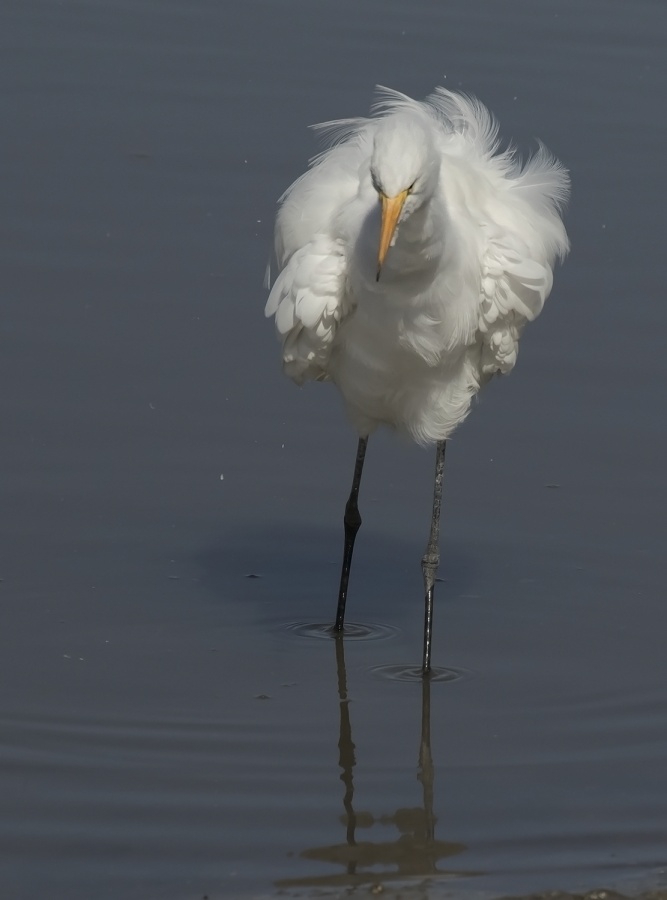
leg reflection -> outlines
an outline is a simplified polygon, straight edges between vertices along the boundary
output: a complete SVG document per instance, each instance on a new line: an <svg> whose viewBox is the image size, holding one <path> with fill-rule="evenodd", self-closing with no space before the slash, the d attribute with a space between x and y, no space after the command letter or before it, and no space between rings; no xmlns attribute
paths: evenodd
<svg viewBox="0 0 667 900"><path fill-rule="evenodd" d="M436 875L464 875L459 871L455 873L438 867L441 859L461 853L466 849L464 845L435 839L436 818L434 810L434 768L431 747L431 678L421 681L422 703L417 778L422 787L422 804L412 808L400 808L391 813L375 814L368 811L356 811L354 807L354 772L356 764L356 750L353 738L345 661L344 639L341 635L334 638L339 708L339 727L338 754L339 776L344 788L342 821L345 827L345 842L303 849L299 855L304 859L330 864L335 869L328 874L279 880L275 883L278 888L349 886ZM395 839L371 841L375 826L384 838L388 826L393 826L398 833ZM360 839L359 832L368 833L368 839Z"/></svg>
<svg viewBox="0 0 667 900"><path fill-rule="evenodd" d="M343 635L338 632L335 637L336 660L339 702L339 765L341 770L340 779L345 787L343 802L346 820L346 839L349 847L355 846L356 817L353 806L354 789L353 774L356 762L349 709ZM356 869L356 861L351 860L348 864L348 873L353 874Z"/></svg>
<svg viewBox="0 0 667 900"><path fill-rule="evenodd" d="M431 732L430 701L431 683L430 679L423 679L422 684L422 700L421 733L419 756L419 765L417 779L421 782L423 791L423 808L425 816L426 834L427 840L433 841L435 836L435 818L433 806L434 786L434 769L431 748Z"/></svg>

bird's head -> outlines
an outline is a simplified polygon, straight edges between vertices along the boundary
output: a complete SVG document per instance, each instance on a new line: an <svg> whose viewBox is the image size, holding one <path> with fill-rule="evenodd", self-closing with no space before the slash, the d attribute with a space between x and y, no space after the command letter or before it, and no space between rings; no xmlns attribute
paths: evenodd
<svg viewBox="0 0 667 900"><path fill-rule="evenodd" d="M437 153L432 129L419 117L403 111L379 120L374 139L370 168L371 180L382 207L377 276L377 281L388 250L391 245L399 222L405 220L426 203L432 196L438 183L440 159Z"/></svg>

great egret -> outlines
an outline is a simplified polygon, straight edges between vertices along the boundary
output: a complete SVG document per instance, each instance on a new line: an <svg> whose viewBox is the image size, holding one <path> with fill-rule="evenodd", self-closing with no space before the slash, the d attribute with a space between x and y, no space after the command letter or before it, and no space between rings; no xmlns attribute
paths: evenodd
<svg viewBox="0 0 667 900"><path fill-rule="evenodd" d="M439 87L422 102L382 87L370 118L347 119L314 126L330 138L333 146L312 160L309 169L282 194L275 229L275 252L280 270L266 303L266 316L273 316L283 344L283 371L300 385L307 380L331 380L338 387L359 437L352 487L344 514L344 554L334 631L342 632L354 541L361 523L358 495L368 437L382 423L407 433L420 444L437 443L433 510L429 537L422 563L425 592L425 617L422 673L430 674L434 582L439 562L439 525L446 440L468 413L472 398L495 373L507 374L515 365L521 328L539 314L552 287L553 265L570 249L559 211L570 193L568 172L543 146L523 165L512 148L499 151L498 126L486 108L474 98Z"/></svg>

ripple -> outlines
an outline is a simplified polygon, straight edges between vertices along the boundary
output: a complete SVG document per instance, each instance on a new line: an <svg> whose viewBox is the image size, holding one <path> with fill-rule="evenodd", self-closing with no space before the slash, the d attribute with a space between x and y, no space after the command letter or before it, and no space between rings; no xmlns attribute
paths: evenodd
<svg viewBox="0 0 667 900"><path fill-rule="evenodd" d="M398 634L398 629L388 625L371 623L367 624L353 623L345 623L342 636L347 640L356 641L387 640ZM298 622L284 624L279 627L277 631L300 637L331 640L336 638L331 622L319 623L308 623Z"/></svg>
<svg viewBox="0 0 667 900"><path fill-rule="evenodd" d="M407 682L418 683L422 683L422 670L421 666L386 665L380 665L368 669L372 674L384 679ZM451 668L437 668L435 667L431 669L430 678L430 682L451 682L459 680L464 677L466 673L463 670Z"/></svg>

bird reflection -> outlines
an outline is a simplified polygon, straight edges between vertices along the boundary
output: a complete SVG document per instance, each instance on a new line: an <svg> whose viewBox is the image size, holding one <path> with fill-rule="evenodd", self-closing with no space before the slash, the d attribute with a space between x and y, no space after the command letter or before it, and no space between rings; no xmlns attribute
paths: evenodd
<svg viewBox="0 0 667 900"><path fill-rule="evenodd" d="M434 791L434 772L430 734L430 678L421 681L422 709L417 779L422 787L422 805L412 808L399 808L393 813L376 815L367 811L354 811L354 770L356 763L356 750L352 735L343 638L338 634L334 639L339 705L339 755L340 779L344 788L342 821L345 827L345 843L303 849L299 855L305 859L332 864L343 869L328 875L278 880L275 887L351 886L418 877L453 875L460 877L466 873L438 868L440 860L462 853L466 845L435 839L436 818L433 805ZM371 830L377 826L384 829L393 825L399 836L388 840L359 839L358 830Z"/></svg>

